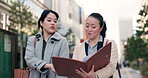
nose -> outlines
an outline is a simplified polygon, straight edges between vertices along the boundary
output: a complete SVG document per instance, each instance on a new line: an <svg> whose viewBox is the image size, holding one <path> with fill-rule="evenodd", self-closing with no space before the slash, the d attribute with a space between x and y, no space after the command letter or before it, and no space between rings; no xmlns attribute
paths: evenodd
<svg viewBox="0 0 148 78"><path fill-rule="evenodd" d="M92 31L92 28L90 27L89 26L88 31Z"/></svg>
<svg viewBox="0 0 148 78"><path fill-rule="evenodd" d="M55 22L53 21L51 21L51 24L55 24Z"/></svg>

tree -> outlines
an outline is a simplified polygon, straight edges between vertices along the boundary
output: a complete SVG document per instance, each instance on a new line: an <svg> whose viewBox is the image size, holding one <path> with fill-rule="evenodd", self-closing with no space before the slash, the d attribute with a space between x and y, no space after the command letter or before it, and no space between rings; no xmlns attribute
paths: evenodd
<svg viewBox="0 0 148 78"><path fill-rule="evenodd" d="M137 38L133 36L130 38L128 38L127 43L127 45L125 45L125 59L131 61L137 60L139 58L143 58L147 56L148 54L146 54L146 46L144 40L140 38Z"/></svg>
<svg viewBox="0 0 148 78"><path fill-rule="evenodd" d="M75 43L76 40L71 28L69 28L68 31L65 36L67 38L69 45L70 52L71 54L74 49L75 44L76 42ZM70 57L71 57L71 56L70 55Z"/></svg>
<svg viewBox="0 0 148 78"><path fill-rule="evenodd" d="M148 36L148 4L146 0L142 6L142 8L139 12L139 15L142 17L136 21L141 25L139 27L138 25L138 30L135 31L137 32L136 35L138 37L140 37L146 40L147 43L148 40L146 36Z"/></svg>
<svg viewBox="0 0 148 78"><path fill-rule="evenodd" d="M24 34L31 35L32 31L35 30L36 21L33 17L33 14L29 11L29 7L28 7L22 4L24 3L18 1L16 2L11 2L11 4L10 9L11 7L10 14L11 14L9 19L10 21L10 25L9 29L14 32L18 33L19 37L18 42L19 42L20 52L19 50L20 54L20 65L22 69L23 67L23 46L24 48L23 36Z"/></svg>
<svg viewBox="0 0 148 78"><path fill-rule="evenodd" d="M145 59L148 63L148 56L147 58L148 54L148 2L145 0L143 0L143 2L141 10L140 9L139 14L141 18L136 21L141 25L139 27L138 25L138 30L136 30L136 37L139 38L143 39L144 43L141 43L142 46L143 44L143 47L139 46L144 49L145 49L145 51L143 55L144 61Z"/></svg>
<svg viewBox="0 0 148 78"><path fill-rule="evenodd" d="M148 63L148 56L147 58L148 54L148 4L146 0L144 3L144 5L142 5L142 9L139 11L139 15L142 17L138 19L137 22L138 24L139 22L139 26L136 26L139 28L136 30L136 34L134 35L130 38L128 38L127 43L127 45L125 45L125 59L127 60L134 61L138 61L139 58L141 58L146 62Z"/></svg>

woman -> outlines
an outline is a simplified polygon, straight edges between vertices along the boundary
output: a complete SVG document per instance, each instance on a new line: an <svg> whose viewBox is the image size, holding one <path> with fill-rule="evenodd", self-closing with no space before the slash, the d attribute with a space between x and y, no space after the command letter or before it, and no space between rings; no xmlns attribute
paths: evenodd
<svg viewBox="0 0 148 78"><path fill-rule="evenodd" d="M112 46L111 53L110 63L101 69L100 69L95 72L94 71L94 67L95 67L93 64L91 71L87 73L87 71L86 73L83 69L79 68L81 69L76 69L76 73L83 77L84 78L107 78L111 77L114 73L116 69L117 61L118 58L117 49L115 42L113 40L109 40L105 39L106 33L105 35L106 31L106 23L104 21L102 16L98 13L93 13L87 17L86 22L85 30L86 32L86 36L88 37L88 41L87 39L84 43L81 43L77 45L76 46L74 50L73 59L79 60L81 61L85 61L98 50L107 43L110 42L112 42Z"/></svg>
<svg viewBox="0 0 148 78"><path fill-rule="evenodd" d="M38 21L38 26L39 30L41 27L41 31L39 32L34 36L29 37L27 44L25 58L27 64L30 69L30 77L28 78L61 78L61 77L55 74L55 70L52 64L51 57L54 56L65 57L69 57L69 52L68 43L66 39L67 38L62 37L57 31L57 23L59 16L55 11L49 10L44 10L40 17ZM36 40L38 41L35 41Z"/></svg>

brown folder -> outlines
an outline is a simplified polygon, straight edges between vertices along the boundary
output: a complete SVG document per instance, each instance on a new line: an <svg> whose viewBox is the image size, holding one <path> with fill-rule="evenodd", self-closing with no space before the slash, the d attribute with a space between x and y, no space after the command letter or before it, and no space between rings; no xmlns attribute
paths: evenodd
<svg viewBox="0 0 148 78"><path fill-rule="evenodd" d="M97 71L97 70L102 68L106 66L110 61L111 49L111 42L109 43L104 46L93 55L85 62L84 62L77 60L69 58L59 57L52 57L52 61L56 71L59 76L65 76L75 78L81 78L81 76L76 73L76 69L80 69L81 68L87 72L89 72L91 69L93 64L94 66L95 64L95 69L93 70Z"/></svg>

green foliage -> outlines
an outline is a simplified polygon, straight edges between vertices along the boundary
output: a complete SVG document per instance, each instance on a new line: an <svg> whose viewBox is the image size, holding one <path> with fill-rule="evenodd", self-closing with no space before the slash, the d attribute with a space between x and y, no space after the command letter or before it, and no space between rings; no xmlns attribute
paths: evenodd
<svg viewBox="0 0 148 78"><path fill-rule="evenodd" d="M33 17L33 14L29 11L29 7L26 6L21 3L22 2L16 1L18 2L11 2L12 5L10 6L11 10L9 11L11 14L9 19L10 21L10 29L16 30L18 32L23 32L29 35L30 34L32 33L32 29L33 31L35 27L34 26L36 25L36 21Z"/></svg>
<svg viewBox="0 0 148 78"><path fill-rule="evenodd" d="M148 64L143 64L141 67L141 73L143 76L147 76L148 78Z"/></svg>
<svg viewBox="0 0 148 78"><path fill-rule="evenodd" d="M125 45L125 59L128 60L133 61L138 59L139 58L146 58L146 56L148 56L147 50L147 46L143 39L134 37L133 35L131 38L128 38L127 43L127 45Z"/></svg>
<svg viewBox="0 0 148 78"><path fill-rule="evenodd" d="M24 59L23 54L24 54L23 52L24 50L22 49L26 46L24 45L26 42L26 40L25 40L27 36L25 35L31 35L34 30L38 28L36 27L35 26L37 22L34 17L32 13L29 11L29 7L28 7L22 4L24 3L18 1L16 2L11 2L11 7L10 5L11 10L9 11L11 15L10 16L9 18L10 22L9 30L13 31L14 32L18 33L18 48L19 46L18 50L20 51L18 51L20 54L20 67L23 68L23 57Z"/></svg>
<svg viewBox="0 0 148 78"><path fill-rule="evenodd" d="M138 26L138 30L136 30L136 34L129 38L128 37L127 43L128 44L124 46L125 48L125 59L128 60L132 61L136 61L140 62L138 60L139 58L143 59L142 63L144 62L148 63L148 56L147 58L148 54L148 37L147 39L148 35L148 17L147 19L148 15L148 5L146 2L145 5L143 5L141 10L139 11L139 15L142 17L138 19L137 22L137 24L138 22L140 26ZM142 69L142 71L143 71L147 72L146 71ZM144 69L146 69L145 67Z"/></svg>
<svg viewBox="0 0 148 78"><path fill-rule="evenodd" d="M135 34L139 37L143 36L148 35L148 3L146 3L141 7L143 8L139 11L139 15L142 17L136 21L141 25L139 27L138 25L138 30L136 30L137 33Z"/></svg>
<svg viewBox="0 0 148 78"><path fill-rule="evenodd" d="M37 29L36 30L35 29L31 35L34 35L38 32L40 31Z"/></svg>
<svg viewBox="0 0 148 78"><path fill-rule="evenodd" d="M69 29L65 36L67 38L69 45L70 51L73 51L74 50L75 42L76 44L75 40L76 42L75 37L76 36L74 36L71 28L69 28Z"/></svg>

